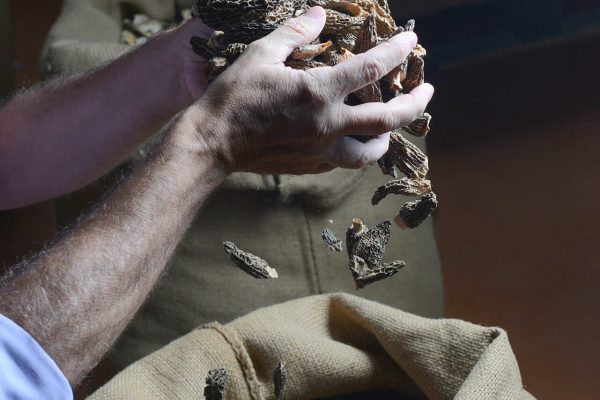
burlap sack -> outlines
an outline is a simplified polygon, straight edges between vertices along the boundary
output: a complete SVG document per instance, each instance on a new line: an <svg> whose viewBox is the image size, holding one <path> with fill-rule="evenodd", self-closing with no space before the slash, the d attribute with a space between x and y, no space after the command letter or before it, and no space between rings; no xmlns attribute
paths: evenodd
<svg viewBox="0 0 600 400"><path fill-rule="evenodd" d="M308 297L265 308L238 319L224 326L214 323L201 327L129 367L89 398L93 400L124 399L201 399L208 370L225 367L229 375L225 398L229 400L274 399L272 373L279 361L284 361L288 372L284 398L297 400L347 395L351 393L364 392L353 398L370 399L497 399L516 400L533 398L523 389L518 366L505 332L497 328L487 328L456 320L426 319L383 305L346 294L333 294Z"/></svg>
<svg viewBox="0 0 600 400"><path fill-rule="evenodd" d="M348 267L346 254L329 252L320 236L322 228L329 227L342 238L353 217L361 217L369 227L396 215L405 198L389 197L376 207L371 206L370 199L375 188L389 180L374 165L359 171L339 170L317 176L277 176L240 173L232 175L201 211L173 260L169 273L161 282L119 343L113 361L121 366L125 366L206 322L217 321L223 323L262 307L318 293L346 291L414 313L431 317L442 316L442 280L431 220L417 229L408 231L394 229L386 256L386 261L405 259L408 267L392 278L356 292ZM127 51L127 46L118 43L120 31L120 13L117 0L65 0L63 13L49 34L42 66L53 74L69 74L95 67ZM223 252L221 242L231 240L241 247L267 259L280 272L280 279L272 281L257 281L235 268ZM58 201L59 221L65 225L88 205L73 195ZM174 9L172 1L138 0L136 4L140 11L162 18L170 17ZM416 140L421 147L424 141Z"/></svg>

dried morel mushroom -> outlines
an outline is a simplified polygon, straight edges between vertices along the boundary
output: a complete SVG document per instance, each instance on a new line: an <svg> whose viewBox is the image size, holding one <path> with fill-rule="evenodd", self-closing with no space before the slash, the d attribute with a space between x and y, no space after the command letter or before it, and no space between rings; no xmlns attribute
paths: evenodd
<svg viewBox="0 0 600 400"><path fill-rule="evenodd" d="M370 229L365 226L360 219L355 218L351 227L347 231L347 249L350 260L354 256L358 256L366 263L369 268L373 269L379 266L385 252L385 248L388 243L391 232L391 221L387 220L376 225Z"/></svg>
<svg viewBox="0 0 600 400"><path fill-rule="evenodd" d="M420 225L437 207L438 203L435 193L431 192L424 195L418 200L406 203L400 210L398 216L394 219L397 225L402 228L414 228Z"/></svg>
<svg viewBox="0 0 600 400"><path fill-rule="evenodd" d="M402 128L405 131L412 135L419 137L425 137L430 130L430 122L432 117L429 113L425 113L410 124Z"/></svg>
<svg viewBox="0 0 600 400"><path fill-rule="evenodd" d="M388 264L381 264L389 238L391 231L391 221L387 220L369 229L363 223L359 218L355 218L352 225L347 231L346 237L347 243L346 243L349 260L349 266L357 287L359 289L370 283L384 279L395 274L405 265L405 261L398 261Z"/></svg>
<svg viewBox="0 0 600 400"><path fill-rule="evenodd" d="M384 175L389 175L393 177L394 178L398 178L398 173L396 168L394 164L390 153L388 152L382 156L377 162L380 168Z"/></svg>
<svg viewBox="0 0 600 400"><path fill-rule="evenodd" d="M338 252L342 251L342 240L336 237L332 230L329 228L325 228L322 232L322 238L327 245L328 245L329 250Z"/></svg>
<svg viewBox="0 0 600 400"><path fill-rule="evenodd" d="M398 132L392 132L390 136L390 143L388 151L385 156L390 158L390 163L397 168L408 177L414 179L423 179L426 175L429 169L427 156L416 146L404 138L402 134Z"/></svg>
<svg viewBox="0 0 600 400"><path fill-rule="evenodd" d="M225 252L229 255L233 262L241 269L252 276L261 279L278 278L278 273L274 268L270 267L267 262L259 257L247 252L241 250L231 242L227 241L223 243Z"/></svg>
<svg viewBox="0 0 600 400"><path fill-rule="evenodd" d="M388 278L396 274L402 268L406 265L405 261L395 261L391 263L385 263L374 269L367 269L365 261L354 255L355 259L351 261L350 266L351 271L358 289L362 288L368 284Z"/></svg>
<svg viewBox="0 0 600 400"><path fill-rule="evenodd" d="M402 84L404 93L409 93L415 88L420 85L424 82L424 62L423 58L414 54L408 55L407 62L406 76Z"/></svg>
<svg viewBox="0 0 600 400"><path fill-rule="evenodd" d="M283 392L285 388L285 385L287 381L287 370L283 361L280 361L278 365L273 372L274 392L276 400L279 400L283 398Z"/></svg>
<svg viewBox="0 0 600 400"><path fill-rule="evenodd" d="M224 397L225 385L228 378L227 371L223 368L216 369L210 370L206 378L206 385L204 389L204 396L206 400L222 400Z"/></svg>
<svg viewBox="0 0 600 400"><path fill-rule="evenodd" d="M401 178L403 179L391 181L379 187L376 191L372 199L372 204L376 205L389 194L396 194L410 196L417 196L431 191L431 184L429 180L419 179L418 180L407 178Z"/></svg>

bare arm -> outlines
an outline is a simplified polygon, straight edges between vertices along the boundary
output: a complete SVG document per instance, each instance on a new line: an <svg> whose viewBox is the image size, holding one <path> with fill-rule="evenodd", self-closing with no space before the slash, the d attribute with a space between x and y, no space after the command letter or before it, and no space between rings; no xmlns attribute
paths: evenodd
<svg viewBox="0 0 600 400"><path fill-rule="evenodd" d="M166 140L147 161L141 165L102 202L95 207L77 226L67 231L47 250L16 269L15 274L0 292L0 312L10 317L30 333L55 360L72 384L79 382L107 351L140 306L160 275L174 249L206 197L225 178L225 172L217 164L213 155L199 151L194 154L188 149L181 149L170 140ZM186 134L185 128L180 126L175 133Z"/></svg>
<svg viewBox="0 0 600 400"><path fill-rule="evenodd" d="M197 103L182 114L152 156L140 166L95 209L45 251L14 269L0 288L0 312L18 323L35 337L62 369L72 384L76 384L103 356L133 316L162 272L176 245L206 198L229 172L240 170L274 173L285 172L305 173L330 169L337 165L356 168L377 160L387 149L386 131L408 124L422 113L433 92L429 85L423 85L408 95L401 96L387 103L350 107L343 104L344 96L378 79L403 61L417 41L413 33L396 35L390 42L353 59L349 64L307 72L292 70L283 66L283 61L295 46L312 41L324 26L324 11L317 7L304 16L290 21L265 38L250 45L248 51L215 81ZM346 136L350 134L380 135L364 143Z"/></svg>
<svg viewBox="0 0 600 400"><path fill-rule="evenodd" d="M58 196L81 187L91 182L123 159L178 112L191 103L205 88L204 61L192 53L188 41L193 34L207 36L211 30L198 20L194 20L178 28L163 33L145 45L97 71L62 80L58 79L38 89L31 89L0 109L0 210L19 207Z"/></svg>

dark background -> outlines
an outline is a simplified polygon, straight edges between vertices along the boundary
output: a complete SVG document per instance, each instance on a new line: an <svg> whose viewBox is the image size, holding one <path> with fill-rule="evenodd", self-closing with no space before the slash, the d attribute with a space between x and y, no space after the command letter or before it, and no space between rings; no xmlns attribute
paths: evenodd
<svg viewBox="0 0 600 400"><path fill-rule="evenodd" d="M503 1L467 0L390 0L394 16L400 23L415 16L421 43L429 50L426 62L427 80L436 85L436 95L429 109L433 116L432 131L428 140L432 180L441 205L435 219L446 287L446 316L482 324L500 326L508 331L527 389L539 399L600 399L600 344L600 234L600 7L600 0L507 0ZM0 96L37 81L37 61L46 33L60 11L60 0L0 1ZM18 210L0 213L0 265L6 266L40 248L56 231L54 204L49 202Z"/></svg>

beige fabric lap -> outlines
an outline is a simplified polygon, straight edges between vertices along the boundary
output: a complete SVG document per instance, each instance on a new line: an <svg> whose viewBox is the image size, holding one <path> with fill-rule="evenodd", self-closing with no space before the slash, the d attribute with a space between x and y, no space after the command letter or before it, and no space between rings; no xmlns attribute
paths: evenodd
<svg viewBox="0 0 600 400"><path fill-rule="evenodd" d="M533 398L523 388L518 367L505 332L497 328L487 328L456 320L426 319L374 302L346 294L330 294L299 299L259 310L223 326L216 323L205 325L130 366L92 396L90 400L126 399L201 399L208 370L226 367L229 377L226 387L226 400L274 399L272 373L279 361L284 361L288 372L288 381L285 388L285 399L306 399L339 396L376 389L388 389L387 398L428 399L498 399L515 400Z"/></svg>

